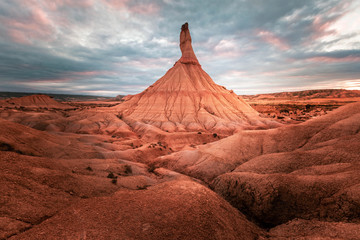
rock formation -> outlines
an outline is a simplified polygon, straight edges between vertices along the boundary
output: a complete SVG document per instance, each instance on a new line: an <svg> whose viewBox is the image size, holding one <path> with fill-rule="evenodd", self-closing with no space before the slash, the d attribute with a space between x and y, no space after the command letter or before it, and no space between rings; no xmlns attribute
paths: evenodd
<svg viewBox="0 0 360 240"><path fill-rule="evenodd" d="M268 228L283 224L297 218L322 221L357 222L360 215L359 209L360 189L360 167L359 163L360 149L360 102L343 106L324 116L310 120L301 124L266 130L244 131L216 142L203 145L192 151L188 150L161 157L155 160L157 166L165 167L208 182L213 189L260 226Z"/></svg>
<svg viewBox="0 0 360 240"><path fill-rule="evenodd" d="M51 97L46 95L40 94L36 95L33 95L16 98L9 99L0 101L0 106L5 107L16 108L16 107L37 108L60 109L69 109L73 108L72 106L58 102Z"/></svg>
<svg viewBox="0 0 360 240"><path fill-rule="evenodd" d="M180 36L180 47L182 54L182 56L179 61L182 63L187 64L187 63L190 64L200 65L193 50L192 46L191 42L192 44L191 36L188 27L188 23L186 23L182 25Z"/></svg>
<svg viewBox="0 0 360 240"><path fill-rule="evenodd" d="M245 102L241 97L237 96L234 92L227 89L214 83L210 76L202 69L196 57L191 44L191 38L187 22L182 27L180 35L180 47L182 54L181 58L174 65L165 75L144 91L135 95L125 97L123 103L113 108L128 122L137 122L141 124L149 124L157 127L165 131L173 132L186 131L207 131L221 133L231 133L240 128L244 128L265 127L264 120L260 118L258 113Z"/></svg>

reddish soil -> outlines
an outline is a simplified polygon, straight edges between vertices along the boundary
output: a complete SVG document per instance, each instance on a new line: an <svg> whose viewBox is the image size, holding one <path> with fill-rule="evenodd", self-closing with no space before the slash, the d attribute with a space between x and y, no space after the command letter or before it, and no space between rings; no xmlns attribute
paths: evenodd
<svg viewBox="0 0 360 240"><path fill-rule="evenodd" d="M360 101L360 90L329 89L323 90L309 90L297 92L286 92L270 94L246 95L242 96L252 107L260 113L262 117L273 119L281 123L288 124L300 123L315 117L322 116L335 109L346 104Z"/></svg>
<svg viewBox="0 0 360 240"><path fill-rule="evenodd" d="M189 27L184 24L180 37L181 58L168 73L145 91L117 102L100 101L60 103L45 95L28 96L0 101L0 239L360 239L360 103L353 93L338 91L272 94L264 96L247 96L250 106L245 100L215 83L202 69L192 49Z"/></svg>

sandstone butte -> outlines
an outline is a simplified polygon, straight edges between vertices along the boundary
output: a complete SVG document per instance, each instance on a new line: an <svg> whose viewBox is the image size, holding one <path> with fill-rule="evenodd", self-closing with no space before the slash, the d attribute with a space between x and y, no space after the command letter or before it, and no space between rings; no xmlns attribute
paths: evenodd
<svg viewBox="0 0 360 240"><path fill-rule="evenodd" d="M230 134L240 129L269 128L272 123L259 117L258 113L238 95L222 86L216 84L211 78L202 68L192 48L192 41L187 22L181 27L180 40L180 47L182 56L166 74L145 90L139 94L126 96L123 103L114 107L120 116L127 122L152 125L168 132L197 131L205 131Z"/></svg>

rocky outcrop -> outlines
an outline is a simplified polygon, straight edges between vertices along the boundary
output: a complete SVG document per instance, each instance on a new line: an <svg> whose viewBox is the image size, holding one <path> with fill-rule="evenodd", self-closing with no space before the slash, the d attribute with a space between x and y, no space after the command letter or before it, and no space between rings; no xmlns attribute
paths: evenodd
<svg viewBox="0 0 360 240"><path fill-rule="evenodd" d="M200 66L192 48L191 42L191 38L187 22L182 27L180 35L180 46L182 54L181 58L175 64L165 75L144 91L138 94L123 98L124 102L112 108L126 121L138 124L148 124L169 132L194 131L206 131L210 132L232 134L236 129L251 128L267 128L270 121L260 118L258 113L243 100L232 91L228 90L224 87L217 85L205 71Z"/></svg>
<svg viewBox="0 0 360 240"><path fill-rule="evenodd" d="M196 56L193 50L192 45L192 41L190 33L188 27L188 23L186 23L182 25L180 36L180 47L182 55L180 59L179 60L181 63L188 64L200 65Z"/></svg>

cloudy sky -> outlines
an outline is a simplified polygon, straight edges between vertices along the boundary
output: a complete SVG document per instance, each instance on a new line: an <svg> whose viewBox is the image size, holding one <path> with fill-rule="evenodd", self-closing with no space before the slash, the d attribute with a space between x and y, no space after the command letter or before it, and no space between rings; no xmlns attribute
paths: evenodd
<svg viewBox="0 0 360 240"><path fill-rule="evenodd" d="M193 48L203 68L217 83L235 91L239 94L253 94L258 93L330 88L360 89L360 0L221 0L200 0L194 1L162 0L0 0L0 91L8 91L83 94L113 96L120 94L132 94L140 92L166 73L181 56L178 40L181 26L184 22L188 22L193 42Z"/></svg>

